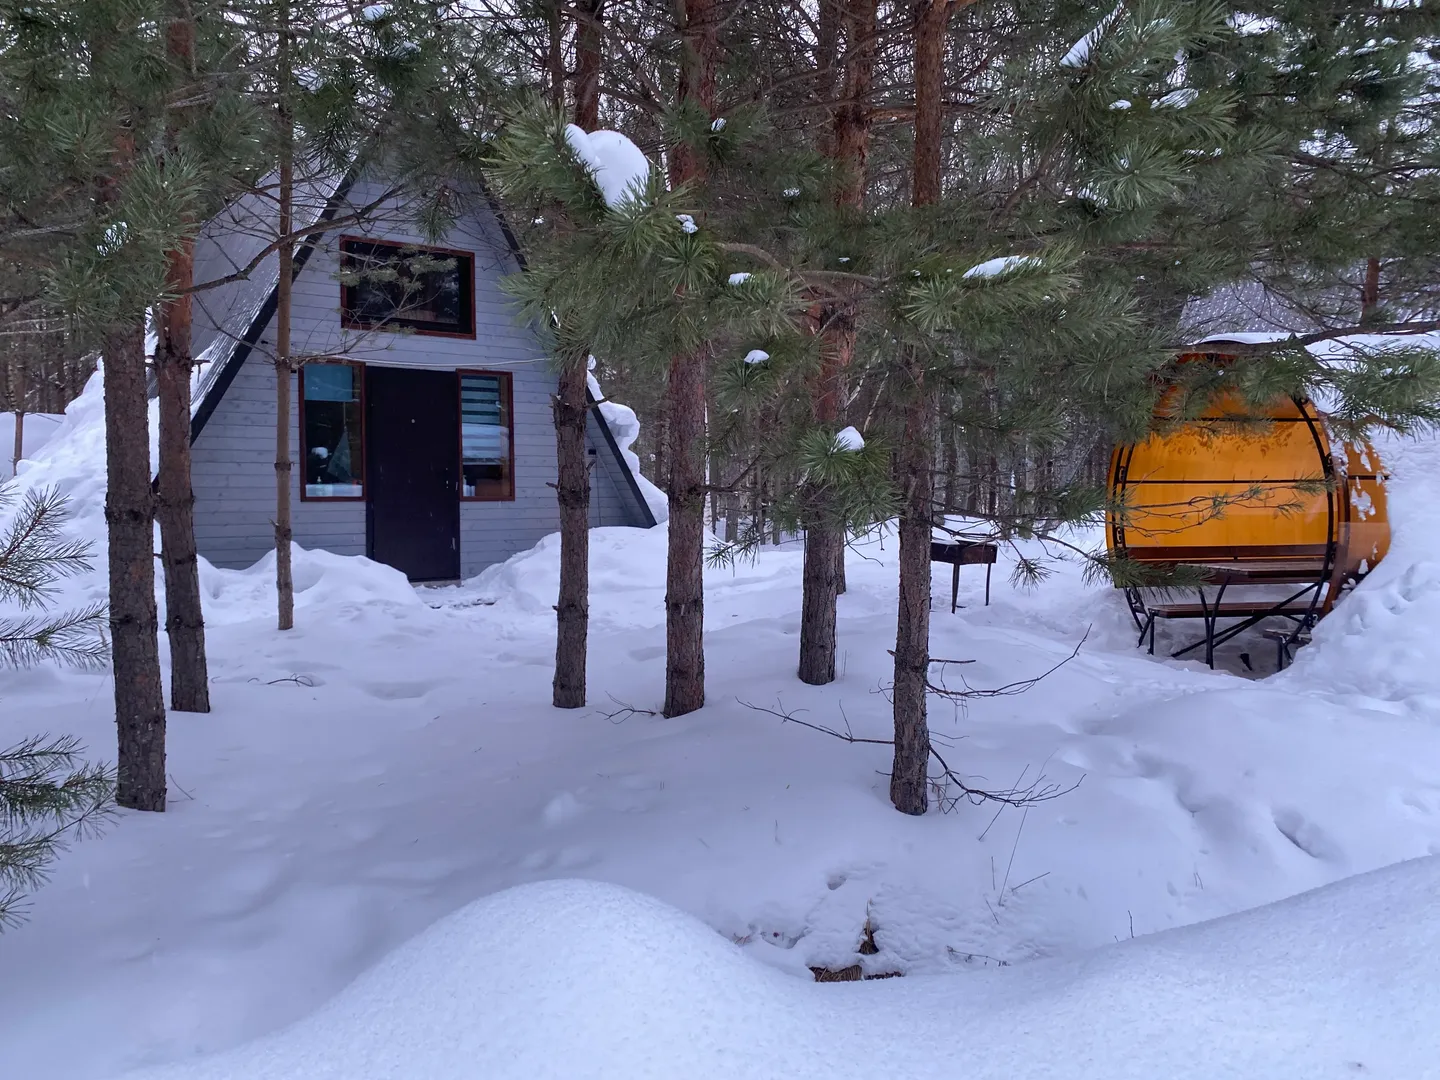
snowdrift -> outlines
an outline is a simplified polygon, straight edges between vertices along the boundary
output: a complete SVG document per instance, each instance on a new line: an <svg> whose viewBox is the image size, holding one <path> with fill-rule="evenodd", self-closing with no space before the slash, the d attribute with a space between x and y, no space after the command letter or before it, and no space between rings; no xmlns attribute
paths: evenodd
<svg viewBox="0 0 1440 1080"><path fill-rule="evenodd" d="M37 453L55 434L64 420L61 414L27 413L23 419L21 462ZM0 412L0 483L13 477L12 465L16 419L15 413Z"/></svg>
<svg viewBox="0 0 1440 1080"><path fill-rule="evenodd" d="M694 918L619 886L564 880L519 887L481 900L442 920L379 963L318 1013L282 1033L216 1057L132 1075L132 1080L580 1080L584 1078L757 1080L1046 1077L1055 1080L1219 1080L1304 1080L1361 1075L1413 1078L1435 1076L1440 1040L1440 991L1433 969L1440 933L1431 905L1440 888L1440 858L1393 867L1239 916L1130 942L1069 960L956 976L842 985L807 984L760 966Z"/></svg>

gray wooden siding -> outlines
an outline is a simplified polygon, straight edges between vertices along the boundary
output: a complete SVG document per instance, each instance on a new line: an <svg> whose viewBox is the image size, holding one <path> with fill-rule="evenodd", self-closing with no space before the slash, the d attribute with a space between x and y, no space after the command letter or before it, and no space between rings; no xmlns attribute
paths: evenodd
<svg viewBox="0 0 1440 1080"><path fill-rule="evenodd" d="M554 490L555 444L550 408L554 379L532 335L514 322L513 309L498 284L499 277L513 268L513 259L493 215L480 212L463 220L444 242L446 246L475 251L476 340L384 333L355 333L339 326L338 233L319 246L296 280L293 341L296 357L341 358L398 367L504 370L513 374L516 498L508 502L461 502L461 573L467 577L528 547L559 526ZM248 566L273 548L275 383L272 324L242 365L193 447L197 542L200 553L220 567ZM295 541L305 547L322 547L341 554L365 554L365 505L361 502L300 501L298 467L291 472ZM592 525L636 525L643 520L625 477L593 417L588 438L592 452ZM425 239L405 226L404 207L391 206L382 222L352 233L421 244ZM298 380L292 377L291 462L299 455ZM350 192L349 203L362 206L383 194L379 186L362 181Z"/></svg>

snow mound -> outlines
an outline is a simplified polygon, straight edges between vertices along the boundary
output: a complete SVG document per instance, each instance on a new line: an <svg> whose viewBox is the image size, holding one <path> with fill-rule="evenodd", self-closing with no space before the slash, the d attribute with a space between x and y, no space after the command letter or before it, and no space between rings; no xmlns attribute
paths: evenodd
<svg viewBox="0 0 1440 1080"><path fill-rule="evenodd" d="M668 535L665 527L644 530L627 527L602 527L589 530L589 577L592 596L605 595L606 603L591 609L592 622L629 626L663 625ZM555 599L559 588L560 533L546 535L532 548L519 552L503 563L491 566L463 585L463 592L486 604L506 608L518 614L538 616L553 623Z"/></svg>
<svg viewBox="0 0 1440 1080"><path fill-rule="evenodd" d="M354 605L392 604L404 607L420 606L422 602L402 571L361 556L342 556L323 549L306 549L292 543L292 572L297 612ZM242 570L219 569L200 559L200 574L203 606L207 621L215 625L272 617L275 609L275 551L271 551L250 567Z"/></svg>
<svg viewBox="0 0 1440 1080"><path fill-rule="evenodd" d="M509 889L452 913L382 960L320 1011L286 1031L218 1056L133 1075L134 1080L467 1080L678 1077L736 1080L872 1078L878 1076L1140 1080L1263 1076L1270 1080L1356 1075L1431 1077L1440 1039L1440 999L1429 959L1440 951L1440 925L1429 908L1440 885L1440 858L1395 866L1238 916L1117 945L1079 958L952 976L841 986L808 984L762 966L693 917L621 887L565 879Z"/></svg>
<svg viewBox="0 0 1440 1080"><path fill-rule="evenodd" d="M1300 650L1286 677L1311 690L1323 690L1342 697L1361 695L1431 718L1440 707L1440 691L1434 679L1440 664L1440 570L1432 543L1440 528L1440 501L1436 495L1436 481L1440 476L1440 438L1408 438L1380 433L1372 440L1390 477L1385 487L1392 534L1389 552L1356 588L1338 602L1333 612L1316 626L1313 645Z"/></svg>

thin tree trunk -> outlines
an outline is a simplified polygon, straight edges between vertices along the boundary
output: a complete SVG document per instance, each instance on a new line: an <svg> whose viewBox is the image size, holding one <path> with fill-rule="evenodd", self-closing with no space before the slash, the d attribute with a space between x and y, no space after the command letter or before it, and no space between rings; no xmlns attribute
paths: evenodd
<svg viewBox="0 0 1440 1080"><path fill-rule="evenodd" d="M927 775L930 749L927 708L931 582L930 548L932 524L935 403L918 350L909 354L909 382L899 466L903 492L899 526L899 593L893 686L894 752L891 779L891 802L902 812L918 816L928 809ZM918 15L915 36L916 107L912 199L917 207L932 205L940 199L943 55L949 0L927 0Z"/></svg>
<svg viewBox="0 0 1440 1080"><path fill-rule="evenodd" d="M944 497L943 508L948 514L959 510L959 475L958 446L953 432L947 431L941 433L943 444Z"/></svg>
<svg viewBox="0 0 1440 1080"><path fill-rule="evenodd" d="M549 25L549 37L546 64L552 106L558 113L564 109L564 98L565 71L563 41L563 14L561 0L552 0L546 12Z"/></svg>
<svg viewBox="0 0 1440 1080"><path fill-rule="evenodd" d="M702 353L676 357L671 363L668 388L671 479L668 492L669 524L666 607L667 621L667 664L664 715L673 718L704 706L703 593L704 475L704 396L706 355Z"/></svg>
<svg viewBox="0 0 1440 1080"><path fill-rule="evenodd" d="M836 629L837 616L835 598L837 594L836 570L843 555L843 531L828 525L824 527L812 526L806 530L802 585L802 607L800 652L798 674L801 681L813 685L826 685L835 679Z"/></svg>
<svg viewBox="0 0 1440 1080"><path fill-rule="evenodd" d="M587 642L588 638L588 557L590 486L585 442L587 411L587 380L583 363L570 362L560 373L558 389L553 405L557 444L557 499L559 507L561 542L559 591L557 603L557 636L552 701L556 708L580 708L586 703Z"/></svg>
<svg viewBox="0 0 1440 1080"><path fill-rule="evenodd" d="M1360 320L1362 324L1368 322L1374 315L1379 306L1380 296L1380 279L1381 267L1380 260L1376 258L1369 258L1366 263L1366 270L1362 288Z"/></svg>
<svg viewBox="0 0 1440 1080"><path fill-rule="evenodd" d="M182 293L159 309L156 369L159 404L159 458L157 516L160 528L166 603L166 628L171 650L171 708L177 711L206 713L210 711L204 625L194 526L194 497L191 476L190 414L191 342L191 305L189 296ZM193 282L193 248L189 240L169 255L169 287L179 293Z"/></svg>
<svg viewBox="0 0 1440 1080"><path fill-rule="evenodd" d="M105 511L108 531L109 613L118 745L116 800L122 807L163 813L166 807L166 719L160 670L154 570L154 497L151 485L143 317L136 317L131 323L111 327L104 337L104 400L106 423L107 490Z"/></svg>
<svg viewBox="0 0 1440 1080"><path fill-rule="evenodd" d="M557 493L561 539L560 573L557 603L557 633L552 702L556 708L579 708L585 706L587 689L589 512L591 494L586 441L588 406L586 356L562 358L553 410L557 451ZM601 15L603 0L584 0L578 14L575 89L575 123L589 132L598 126L599 91L602 39ZM554 31L557 41L560 34L558 22Z"/></svg>
<svg viewBox="0 0 1440 1080"><path fill-rule="evenodd" d="M288 2L282 5L278 52L282 87L277 119L281 129L281 148L279 165L278 232L282 239L278 251L276 334L274 361L276 384L275 470L276 488L276 513L274 527L276 558L277 626L282 632L294 627L294 590L292 560L293 533L291 495L292 468L290 438L291 408L291 331L295 246L293 241L294 171L293 118L283 96L291 87L289 52L291 32Z"/></svg>
<svg viewBox="0 0 1440 1080"><path fill-rule="evenodd" d="M930 545L931 541L932 480L930 442L932 410L923 386L923 373L916 363L912 400L906 403L906 421L901 453L900 471L905 485L899 524L899 596L894 671L893 702L895 741L891 780L891 799L896 808L907 814L924 814L928 807L927 781L929 750L927 699L931 589Z"/></svg>
<svg viewBox="0 0 1440 1080"><path fill-rule="evenodd" d="M703 590L707 376L708 350L703 347L671 359L667 384L670 472L666 611L667 617L667 661L664 715L668 718L692 712L704 705ZM697 103L707 114L713 111L719 51L715 0L683 0L683 43L680 78L680 97ZM672 179L677 183L703 179L705 166L692 147L682 144L672 150Z"/></svg>
<svg viewBox="0 0 1440 1080"><path fill-rule="evenodd" d="M824 685L835 679L837 600L845 588L845 524L833 514L833 491L814 491L806 525L798 678L811 685ZM862 213L870 130L869 98L874 80L877 0L852 0L842 9L847 31L844 99L834 116L832 147L841 181L834 200L838 209ZM839 425L846 372L853 360L857 337L854 314L843 299L839 311L833 304L821 314L828 327L822 347L821 367L813 392L813 409L816 425L833 431ZM825 35L838 31L841 0L822 2L822 49L826 46ZM827 11L831 12L832 29L823 20Z"/></svg>
<svg viewBox="0 0 1440 1080"><path fill-rule="evenodd" d="M26 398L27 390L23 364L13 363L14 380L11 391L12 404L15 412L15 423L13 437L12 476L18 476L18 466L23 456L24 421L27 403Z"/></svg>
<svg viewBox="0 0 1440 1080"><path fill-rule="evenodd" d="M576 67L574 79L575 107L575 123L586 131L592 131L599 127L600 80L603 60L604 0L579 0L576 11L577 28L576 43Z"/></svg>
<svg viewBox="0 0 1440 1080"><path fill-rule="evenodd" d="M936 204L941 197L943 109L943 65L946 30L949 12L949 0L922 0L917 20L915 40L915 131L912 200L916 207Z"/></svg>
<svg viewBox="0 0 1440 1080"><path fill-rule="evenodd" d="M188 239L168 254L167 287L176 298L160 305L157 315L158 336L155 361L159 404L159 456L157 516L159 522L166 603L166 627L171 653L171 709L178 711L206 713L210 711L204 625L194 529L194 499L191 471L190 414L190 382L192 366L191 299L187 291L193 283L193 241ZM167 33L167 47L171 57L188 71L193 61L194 27L183 8L173 18ZM178 132L172 124L167 141L173 150Z"/></svg>

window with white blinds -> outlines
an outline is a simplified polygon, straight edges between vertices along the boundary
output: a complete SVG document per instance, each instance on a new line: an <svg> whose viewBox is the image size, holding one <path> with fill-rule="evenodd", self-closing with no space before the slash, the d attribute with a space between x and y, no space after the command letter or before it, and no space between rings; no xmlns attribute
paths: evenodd
<svg viewBox="0 0 1440 1080"><path fill-rule="evenodd" d="M505 500L514 499L513 442L511 396L511 376L506 373L460 372L462 479L462 499Z"/></svg>

